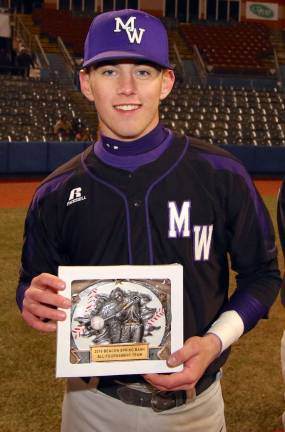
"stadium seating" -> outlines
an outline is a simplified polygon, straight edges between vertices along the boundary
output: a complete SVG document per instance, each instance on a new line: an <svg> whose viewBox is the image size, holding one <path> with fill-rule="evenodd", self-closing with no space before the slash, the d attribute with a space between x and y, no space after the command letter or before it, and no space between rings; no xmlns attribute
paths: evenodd
<svg viewBox="0 0 285 432"><path fill-rule="evenodd" d="M81 57L83 53L84 36L86 35L92 20L92 17L80 16L74 15L68 10L58 10L46 8L39 9L34 9L33 14L33 20L40 28L40 32L45 35L46 35L52 39L56 39L59 35L67 46L72 47L73 53L77 56Z"/></svg>
<svg viewBox="0 0 285 432"><path fill-rule="evenodd" d="M53 128L60 115L65 115L70 121L73 118L82 118L82 112L80 112L78 107L73 104L66 89L55 82L50 82L16 76L0 76L0 84L1 88L0 99L0 113L1 117L0 132L0 141L53 141L58 139L53 132Z"/></svg>
<svg viewBox="0 0 285 432"><path fill-rule="evenodd" d="M213 143L224 145L274 146L285 146L285 94L276 88L271 91L229 87L229 88L208 86L203 89L200 85L179 83L166 100L162 102L160 109L162 122L167 126L175 129L184 134L188 134L203 138Z"/></svg>
<svg viewBox="0 0 285 432"><path fill-rule="evenodd" d="M180 24L180 31L189 47L197 46L209 72L219 72L237 74L271 74L275 72L272 68L272 65L266 63L266 59L273 54L273 48L270 39L270 34L268 28L261 24L245 23L237 23L233 24L211 24Z"/></svg>
<svg viewBox="0 0 285 432"><path fill-rule="evenodd" d="M273 55L273 49L268 28L261 24L251 23L219 24L204 24L192 23L190 24L181 24L175 29L169 29L170 52L171 60L175 59L173 48L174 43L179 51L181 58L185 60L193 58L192 47L197 46L204 62L208 73L218 73L272 75L276 73ZM39 26L41 34L47 36L52 40L60 36L75 57L82 57L84 40L93 16L78 16L67 10L58 10L46 8L41 8L33 10L33 22Z"/></svg>
<svg viewBox="0 0 285 432"><path fill-rule="evenodd" d="M272 146L285 146L285 96L283 92L276 88L271 91L229 87L230 88L208 86L204 88L200 85L178 83L168 98L161 103L160 112L162 121L166 126L171 127L182 133L188 134L203 138L213 143L228 145ZM53 126L60 115L66 115L67 118L82 117L82 113L70 100L68 92L57 83L24 78L17 76L5 77L1 75L0 113L2 121L0 127L0 140L21 141L48 141L56 139L53 132ZM93 136L97 135L94 129Z"/></svg>
<svg viewBox="0 0 285 432"><path fill-rule="evenodd" d="M285 104L283 92L276 88L272 90L256 90L239 87L205 86L179 82L166 100L161 103L161 119L166 125L185 133L206 139L213 143L228 145L271 146L285 146ZM175 40L180 52L188 54L182 48L183 41L191 47L197 45L206 64L209 72L249 73L253 74L270 73L263 60L273 52L268 29L262 24L237 23L233 24L200 24L180 24L178 33L174 30L169 31L171 40ZM54 140L53 127L59 115L64 114L70 117L79 116L66 91L55 82L50 85L39 80L22 80L15 76L8 85L4 86L0 96L0 114L4 120L0 128L0 139L23 140ZM33 20L40 28L41 32L53 39L60 35L65 43L73 47L75 54L82 55L84 37L93 17L73 15L70 11L42 8L33 10Z"/></svg>

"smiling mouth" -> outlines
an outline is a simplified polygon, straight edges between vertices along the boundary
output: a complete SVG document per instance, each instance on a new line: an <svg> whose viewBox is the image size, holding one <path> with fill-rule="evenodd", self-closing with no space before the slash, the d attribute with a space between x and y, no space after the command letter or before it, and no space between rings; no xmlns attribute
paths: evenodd
<svg viewBox="0 0 285 432"><path fill-rule="evenodd" d="M139 104L123 104L121 105L116 105L113 107L117 110L122 111L133 111L138 109L142 106Z"/></svg>

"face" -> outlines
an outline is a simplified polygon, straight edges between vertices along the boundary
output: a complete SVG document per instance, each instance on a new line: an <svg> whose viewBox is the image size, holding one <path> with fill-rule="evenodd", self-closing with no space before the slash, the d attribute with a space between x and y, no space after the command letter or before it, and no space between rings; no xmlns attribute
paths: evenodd
<svg viewBox="0 0 285 432"><path fill-rule="evenodd" d="M119 63L105 64L93 69L89 73L81 70L80 74L81 89L83 93L89 100L94 102L98 115L100 130L103 135L116 139L125 141L137 139L145 135L149 132L158 124L159 118L159 102L169 94L173 86L175 80L173 71L169 70L159 70L153 66L149 65L124 62Z"/></svg>

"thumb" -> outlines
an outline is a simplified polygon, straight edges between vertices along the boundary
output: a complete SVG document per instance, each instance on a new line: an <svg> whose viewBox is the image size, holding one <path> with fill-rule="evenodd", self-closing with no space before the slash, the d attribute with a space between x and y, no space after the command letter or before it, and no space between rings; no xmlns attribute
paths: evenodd
<svg viewBox="0 0 285 432"><path fill-rule="evenodd" d="M167 361L168 366L171 367L175 367L180 365L184 363L192 357L198 353L198 343L199 337L191 337L185 342L183 347L175 352L171 354L171 355Z"/></svg>

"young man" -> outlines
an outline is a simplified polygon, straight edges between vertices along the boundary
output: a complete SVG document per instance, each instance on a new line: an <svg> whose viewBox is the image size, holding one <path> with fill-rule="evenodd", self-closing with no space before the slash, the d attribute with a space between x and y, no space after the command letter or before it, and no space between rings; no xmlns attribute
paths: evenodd
<svg viewBox="0 0 285 432"><path fill-rule="evenodd" d="M284 258L285 256L285 179L284 179L281 185L278 196L277 218L278 228L280 238L281 246L283 252ZM285 305L285 299L282 299L282 300ZM280 294L283 294L282 290Z"/></svg>
<svg viewBox="0 0 285 432"><path fill-rule="evenodd" d="M192 138L178 135L159 124L159 104L170 92L174 83L174 74L168 59L167 33L159 20L143 12L132 10L104 13L94 19L86 39L84 67L80 74L82 93L96 105L100 128L100 138L94 145L50 175L37 190L27 215L20 279L17 298L24 320L31 326L42 331L55 331L57 321L65 319L65 313L55 308L70 308L70 302L59 294L65 284L56 276L58 265L101 265L182 263L184 268L184 347L168 359L169 366L185 364L181 373L117 377L114 368L114 377L88 380L76 379L68 380L63 407L62 432L107 432L133 430L142 432L152 430L161 431L217 432L226 430L223 403L219 381L220 369L228 357L230 345L255 325L260 318L265 318L276 297L280 283L273 229L266 209L243 166L229 154L216 147ZM228 253L230 254L232 267L237 273L237 287L233 296L228 300Z"/></svg>
<svg viewBox="0 0 285 432"><path fill-rule="evenodd" d="M285 257L285 179L283 179L279 192L278 196L277 217L278 228L281 246L284 259ZM285 330L281 340L281 364L283 379L285 383ZM283 280L281 288L281 300L283 305L285 306L285 277L283 274ZM285 411L282 416L282 420L284 431L285 429ZM285 393L284 396L285 398Z"/></svg>

